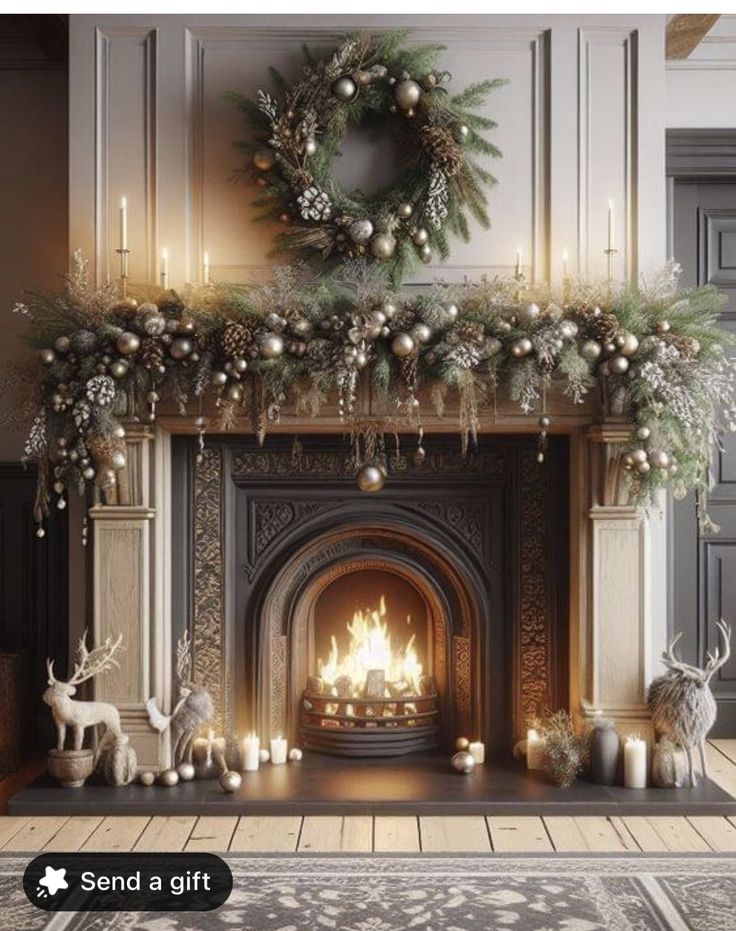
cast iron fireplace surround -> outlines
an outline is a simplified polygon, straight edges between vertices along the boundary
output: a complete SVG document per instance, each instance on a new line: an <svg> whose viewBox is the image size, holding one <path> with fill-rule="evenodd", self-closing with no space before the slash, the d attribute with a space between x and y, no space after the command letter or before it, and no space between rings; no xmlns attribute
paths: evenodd
<svg viewBox="0 0 736 931"><path fill-rule="evenodd" d="M176 437L173 450L174 640L188 624L194 645L195 677L210 688L217 711L216 729L241 735L253 730L267 737L282 731L295 745L302 742L302 694L315 662L314 604L317 597L335 581L350 576L358 585L364 571L391 573L415 586L427 609L427 669L437 682L439 715L438 744L447 749L458 734L485 740L490 756L505 757L529 718L545 708L567 706L568 450L566 437L553 437L545 464L537 463L534 437L480 437L477 450L462 459L457 434L428 436L426 462L414 466L411 454L416 438L405 437L389 464L390 477L382 491L371 496L357 490L345 443L335 435L269 436L263 449L248 437L210 437L200 464L192 438Z"/></svg>

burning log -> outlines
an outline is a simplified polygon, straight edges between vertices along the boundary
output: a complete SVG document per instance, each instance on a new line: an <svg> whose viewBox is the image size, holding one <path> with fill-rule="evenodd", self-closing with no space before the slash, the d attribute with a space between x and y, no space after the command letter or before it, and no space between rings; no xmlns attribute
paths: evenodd
<svg viewBox="0 0 736 931"><path fill-rule="evenodd" d="M433 695L436 694L437 688L436 682L434 676L428 675L422 675L419 680L419 694L423 696Z"/></svg>
<svg viewBox="0 0 736 931"><path fill-rule="evenodd" d="M366 698L378 699L384 697L386 689L385 669L373 669L367 671L365 690Z"/></svg>
<svg viewBox="0 0 736 931"><path fill-rule="evenodd" d="M324 691L324 683L322 678L318 676L308 676L306 690L307 694L314 695L322 695Z"/></svg>
<svg viewBox="0 0 736 931"><path fill-rule="evenodd" d="M343 699L353 697L353 682L351 677L347 675L340 675L335 681L334 686L337 693L337 697Z"/></svg>

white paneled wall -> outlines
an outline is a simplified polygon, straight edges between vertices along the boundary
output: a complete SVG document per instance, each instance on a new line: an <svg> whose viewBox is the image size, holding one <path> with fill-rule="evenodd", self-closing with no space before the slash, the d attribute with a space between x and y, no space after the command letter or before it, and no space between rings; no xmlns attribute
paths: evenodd
<svg viewBox="0 0 736 931"><path fill-rule="evenodd" d="M241 281L269 274L269 229L251 224L250 190L231 181L240 159L232 144L246 132L240 114L224 97L231 90L250 94L269 83L267 68L273 64L291 76L298 76L302 41L318 50L329 47L342 32L358 28L382 29L406 26L413 28L412 41L442 41L447 47L443 60L458 87L485 77L505 77L510 83L489 97L486 111L500 124L492 137L505 156L490 166L500 182L491 195L492 229L475 231L471 243L455 242L448 264L422 269L422 281L512 270L516 247L522 249L526 270L540 279L560 276L562 248L569 248L572 268L598 275L604 268L608 198L615 204L619 274L629 276L661 261L664 255L664 107L663 16L486 16L398 17L124 16L73 16L71 24L71 248L81 247L94 258L100 280L117 273L117 205L124 194L130 203L131 273L138 280L154 278L161 247L169 249L172 284L198 280L203 249L210 252L213 277ZM358 152L364 160L381 155L364 146Z"/></svg>

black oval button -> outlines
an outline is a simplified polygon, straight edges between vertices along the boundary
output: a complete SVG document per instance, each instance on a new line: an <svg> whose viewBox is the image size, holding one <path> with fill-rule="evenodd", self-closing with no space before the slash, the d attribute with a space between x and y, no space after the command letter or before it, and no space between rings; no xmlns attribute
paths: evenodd
<svg viewBox="0 0 736 931"><path fill-rule="evenodd" d="M219 856L207 853L126 853L114 854L57 853L40 855L28 865L23 876L25 895L36 906L47 911L205 911L217 908L226 902L232 890L233 880L230 868Z"/></svg>

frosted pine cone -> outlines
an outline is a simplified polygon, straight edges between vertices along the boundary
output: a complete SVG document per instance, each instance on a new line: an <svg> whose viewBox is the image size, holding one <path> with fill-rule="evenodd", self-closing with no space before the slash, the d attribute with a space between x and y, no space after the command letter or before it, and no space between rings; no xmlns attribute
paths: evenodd
<svg viewBox="0 0 736 931"><path fill-rule="evenodd" d="M315 222L323 222L329 220L332 214L332 204L326 192L322 191L315 185L309 185L297 199L297 203L299 204L301 217L306 220L311 220Z"/></svg>
<svg viewBox="0 0 736 931"><path fill-rule="evenodd" d="M90 421L92 414L92 409L89 403L85 400L81 399L74 406L72 413L75 424L80 429L85 427Z"/></svg>
<svg viewBox="0 0 736 931"><path fill-rule="evenodd" d="M141 350L141 357L144 367L151 371L158 370L164 363L164 351L162 346L158 340L149 337L142 341Z"/></svg>
<svg viewBox="0 0 736 931"><path fill-rule="evenodd" d="M90 378L86 385L86 393L88 400L100 407L109 407L113 402L115 398L115 384L112 378L106 375L97 375Z"/></svg>

